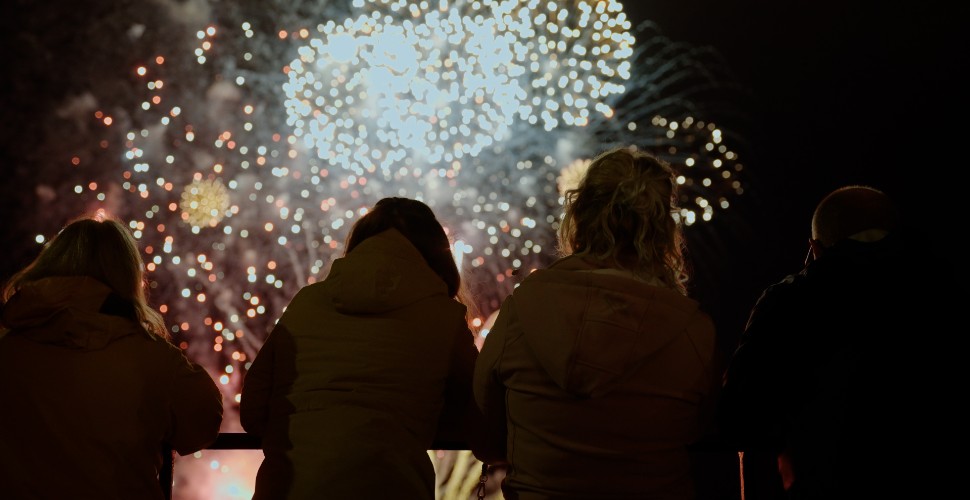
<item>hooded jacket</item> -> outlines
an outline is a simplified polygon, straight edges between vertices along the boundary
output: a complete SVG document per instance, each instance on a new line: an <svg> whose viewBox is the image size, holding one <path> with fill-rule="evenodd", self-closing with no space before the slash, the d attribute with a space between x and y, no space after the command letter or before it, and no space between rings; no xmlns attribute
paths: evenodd
<svg viewBox="0 0 970 500"><path fill-rule="evenodd" d="M443 408L476 408L471 394L471 378L477 351L465 319L466 307L448 296L446 285L426 263L419 252L400 232L392 229L366 239L344 257L335 261L326 280L304 287L293 299L247 372L241 399L241 423L247 432L261 435L265 458L257 475L255 498L380 498L433 499L435 474L427 450L432 449Z"/></svg>
<svg viewBox="0 0 970 500"><path fill-rule="evenodd" d="M713 324L696 302L671 289L652 286L633 278L602 271L572 255L528 276L503 303L495 323L485 341L476 366L474 385L475 399L484 412L490 437L505 447L509 471L502 488L507 498L540 499L688 498L692 495L686 446L700 438L710 417L703 411L710 406L718 375L714 373L715 337Z"/></svg>
<svg viewBox="0 0 970 500"><path fill-rule="evenodd" d="M2 306L2 325L9 329L0 338L0 497L20 499L163 499L158 477L165 443L184 456L199 450L216 440L222 419L222 396L206 370L188 360L177 347L145 331L134 318L134 308L99 281L85 277L51 277L26 284Z"/></svg>

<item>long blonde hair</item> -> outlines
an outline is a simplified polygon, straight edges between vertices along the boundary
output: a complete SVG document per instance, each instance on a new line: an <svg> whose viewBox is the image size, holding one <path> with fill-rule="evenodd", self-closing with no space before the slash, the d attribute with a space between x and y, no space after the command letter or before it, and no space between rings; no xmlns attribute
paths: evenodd
<svg viewBox="0 0 970 500"><path fill-rule="evenodd" d="M144 272L144 264L133 236L122 223L100 215L93 217L82 217L71 222L46 244L34 261L17 273L5 284L2 295L5 303L25 284L49 277L85 276L98 280L111 288L113 292L133 305L138 320L150 332L166 339L171 338L165 328L162 316L148 305Z"/></svg>
<svg viewBox="0 0 970 500"><path fill-rule="evenodd" d="M559 251L561 256L574 254L593 259L605 266L625 270L644 278L654 278L686 295L686 283L689 278L685 258L685 243L679 222L675 219L676 185L674 173L667 163L647 153L624 147L606 151L592 161L578 187L565 192L565 209L558 233Z"/></svg>

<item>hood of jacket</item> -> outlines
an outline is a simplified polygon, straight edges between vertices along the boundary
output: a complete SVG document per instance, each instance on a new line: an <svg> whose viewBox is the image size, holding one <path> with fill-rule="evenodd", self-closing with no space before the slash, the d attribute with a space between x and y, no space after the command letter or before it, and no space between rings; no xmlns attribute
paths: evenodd
<svg viewBox="0 0 970 500"><path fill-rule="evenodd" d="M560 387L573 394L586 397L594 397L610 392L611 388L653 355L681 336L688 335L687 326L701 314L697 302L672 289L654 286L630 277L594 272L596 268L578 257L572 256L559 260L547 269L536 271L524 280L513 295L514 308L525 338L540 364Z"/></svg>
<svg viewBox="0 0 970 500"><path fill-rule="evenodd" d="M145 333L135 318L133 307L115 294L108 286L95 279L87 277L50 277L24 284L0 309L0 323L10 330L9 335L18 335L39 343L54 345L70 349L95 350L103 348L115 339L134 334Z"/></svg>
<svg viewBox="0 0 970 500"><path fill-rule="evenodd" d="M375 314L397 309L433 296L447 296L447 285L430 267L417 249L397 229L390 229L363 241L344 257L335 260L327 279L332 283L334 307L341 313L354 314Z"/></svg>

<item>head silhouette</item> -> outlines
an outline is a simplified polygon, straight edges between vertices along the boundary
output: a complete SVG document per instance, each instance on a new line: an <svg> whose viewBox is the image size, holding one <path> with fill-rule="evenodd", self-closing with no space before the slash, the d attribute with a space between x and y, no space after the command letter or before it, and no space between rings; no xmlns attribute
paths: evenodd
<svg viewBox="0 0 970 500"><path fill-rule="evenodd" d="M24 285L44 278L80 276L92 278L106 285L119 297L131 303L140 322L152 333L168 338L161 315L148 305L145 289L144 265L134 238L125 226L116 220L99 215L94 217L82 217L71 222L46 244L34 261L10 279L2 290L5 302Z"/></svg>
<svg viewBox="0 0 970 500"><path fill-rule="evenodd" d="M861 241L874 241L880 239L896 228L898 222L896 209L888 196L879 190L868 186L854 185L839 188L829 194L818 204L812 219L812 239L823 248L829 247L845 239L853 239Z"/></svg>
<svg viewBox="0 0 970 500"><path fill-rule="evenodd" d="M627 148L618 148L603 153L593 160L578 187L566 192L564 215L558 232L560 255L575 254L598 261L607 266L626 270L643 277L659 279L667 286L685 293L687 276L684 255L684 242L680 226L674 216L676 193L676 185L672 169L663 161L647 153Z"/></svg>
<svg viewBox="0 0 970 500"><path fill-rule="evenodd" d="M451 249L447 235L432 211L426 204L413 199L397 197L389 197L380 200L372 209L354 224L346 246L346 253L350 252L363 241L389 229L396 229L415 246L431 268L447 284L449 296L455 299L460 289L460 276Z"/></svg>

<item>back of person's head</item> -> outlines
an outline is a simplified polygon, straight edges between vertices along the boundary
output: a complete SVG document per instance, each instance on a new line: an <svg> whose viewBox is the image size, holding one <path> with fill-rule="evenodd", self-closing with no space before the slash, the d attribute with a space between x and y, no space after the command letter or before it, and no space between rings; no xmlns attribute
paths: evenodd
<svg viewBox="0 0 970 500"><path fill-rule="evenodd" d="M812 219L812 238L824 247L829 247L842 240L851 239L862 241L874 241L882 238L897 227L898 215L893 203L886 194L875 188L859 185L852 185L839 188L829 194L818 204Z"/></svg>
<svg viewBox="0 0 970 500"><path fill-rule="evenodd" d="M397 230L414 245L434 272L446 283L450 297L455 298L460 288L460 275L455 262L447 235L431 209L426 204L413 199L397 197L389 197L380 200L372 209L354 224L346 246L346 253L350 252L363 241L369 238L392 228Z"/></svg>
<svg viewBox="0 0 970 500"><path fill-rule="evenodd" d="M680 226L675 217L676 184L674 173L667 163L647 153L629 148L617 148L600 154L592 161L577 188L567 191L565 195L565 210L558 234L560 255L576 254L596 260L608 266L630 271L639 276L659 279L667 286L686 294L687 271L684 256L684 241Z"/></svg>
<svg viewBox="0 0 970 500"><path fill-rule="evenodd" d="M124 225L100 213L93 217L82 217L71 222L46 244L33 262L12 277L3 288L3 300L7 300L26 284L48 277L65 277L80 276L93 278L108 286L116 295L132 304L138 320L152 333L168 338L161 315L148 305L145 289L144 265L134 238Z"/></svg>

